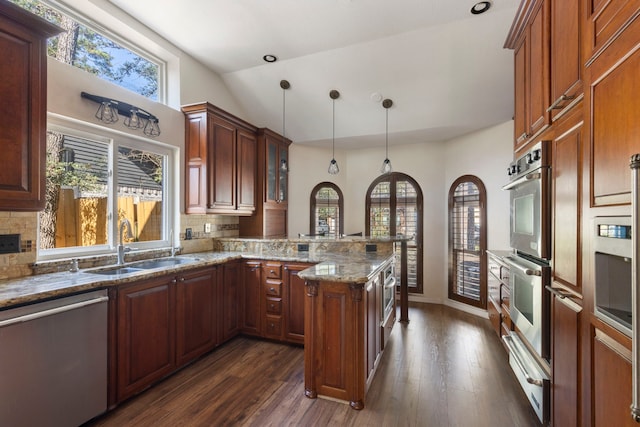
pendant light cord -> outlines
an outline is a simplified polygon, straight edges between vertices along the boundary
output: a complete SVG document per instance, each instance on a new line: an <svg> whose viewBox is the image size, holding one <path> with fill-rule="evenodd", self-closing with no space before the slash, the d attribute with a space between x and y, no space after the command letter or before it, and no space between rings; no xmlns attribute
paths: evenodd
<svg viewBox="0 0 640 427"><path fill-rule="evenodd" d="M335 159L335 99L333 99L332 102L332 158Z"/></svg>
<svg viewBox="0 0 640 427"><path fill-rule="evenodd" d="M385 148L386 146L385 158L388 159L388 109L389 108L385 109L386 115L386 119L385 138Z"/></svg>
<svg viewBox="0 0 640 427"><path fill-rule="evenodd" d="M286 98L286 90L284 87L282 91L283 95L283 106L282 123L283 121L282 130L282 139L283 143L284 143L286 139L285 136L285 116L286 108L285 110Z"/></svg>

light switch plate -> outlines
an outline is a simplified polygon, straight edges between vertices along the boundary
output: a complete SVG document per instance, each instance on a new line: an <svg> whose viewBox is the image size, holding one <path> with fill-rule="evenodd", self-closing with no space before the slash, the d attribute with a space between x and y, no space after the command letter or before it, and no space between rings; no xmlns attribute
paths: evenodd
<svg viewBox="0 0 640 427"><path fill-rule="evenodd" d="M211 231L211 224L209 223L205 223L204 226L204 232L206 233L210 233Z"/></svg>

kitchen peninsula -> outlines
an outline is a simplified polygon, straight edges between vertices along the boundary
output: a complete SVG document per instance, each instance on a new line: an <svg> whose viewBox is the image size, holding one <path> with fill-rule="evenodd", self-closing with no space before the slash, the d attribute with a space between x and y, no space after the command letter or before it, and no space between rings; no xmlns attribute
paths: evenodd
<svg viewBox="0 0 640 427"><path fill-rule="evenodd" d="M108 397L105 407L111 409L239 334L256 336L282 342L302 344L316 352L325 348L320 334L325 332L343 343L358 344L344 356L360 359L351 373L336 371L333 367L352 365L352 361L335 359L329 352L320 365L305 363L305 371L316 380L305 385L305 396L332 396L322 384L333 386L337 374L349 379L348 392L341 397L357 409L363 407L365 393L382 351L385 331L381 326L383 289L384 275L392 274L395 243L405 238L381 238L349 237L342 239L314 238L292 239L270 239L228 238L213 240L212 251L187 253L174 257L142 251L129 253L124 265L104 265L96 258L81 259L79 272L62 271L0 281L0 310L5 311L43 301L55 301L64 297L101 289L108 290L107 340L109 376L105 381ZM371 318L361 318L370 328L354 323L323 323L322 311L307 309L315 289L322 298L331 286L341 287L345 298L360 295L361 301L353 300L350 307L352 319L365 313L362 303L366 300ZM39 271L56 271L56 266L47 267L46 263L33 267ZM371 364L363 358L370 343L373 347ZM395 304L395 293L391 287L391 304ZM376 293L366 296L365 291L374 289ZM346 328L338 334L335 327ZM153 361L144 355L154 354ZM320 366L330 366L332 370L328 371Z"/></svg>

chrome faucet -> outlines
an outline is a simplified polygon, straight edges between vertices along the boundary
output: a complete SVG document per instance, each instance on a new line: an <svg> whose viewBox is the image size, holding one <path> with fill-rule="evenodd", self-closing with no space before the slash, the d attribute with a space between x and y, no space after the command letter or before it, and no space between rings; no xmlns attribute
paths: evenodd
<svg viewBox="0 0 640 427"><path fill-rule="evenodd" d="M125 236L124 235L125 227L127 232L126 237L130 239L133 238L132 230L131 225L128 219L124 218L123 219L120 224L119 229L119 243L117 246L117 264L119 265L124 264L124 253L131 251L130 247L125 248L123 242Z"/></svg>

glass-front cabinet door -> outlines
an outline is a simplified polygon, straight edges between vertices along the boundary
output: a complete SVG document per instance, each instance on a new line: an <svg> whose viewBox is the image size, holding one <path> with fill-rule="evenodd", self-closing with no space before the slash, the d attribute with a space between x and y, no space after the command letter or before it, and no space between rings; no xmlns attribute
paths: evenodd
<svg viewBox="0 0 640 427"><path fill-rule="evenodd" d="M279 169L278 177L279 203L287 202L288 198L288 187L287 183L288 171L288 151L286 147L280 147L279 154L280 160L278 164L278 171Z"/></svg>
<svg viewBox="0 0 640 427"><path fill-rule="evenodd" d="M272 140L268 140L267 145L267 160L266 183L266 197L268 202L277 202L278 198L277 184L278 158L278 144Z"/></svg>
<svg viewBox="0 0 640 427"><path fill-rule="evenodd" d="M266 202L279 204L287 201L288 197L288 148L284 146L278 140L267 138L266 154L267 158L266 183Z"/></svg>

